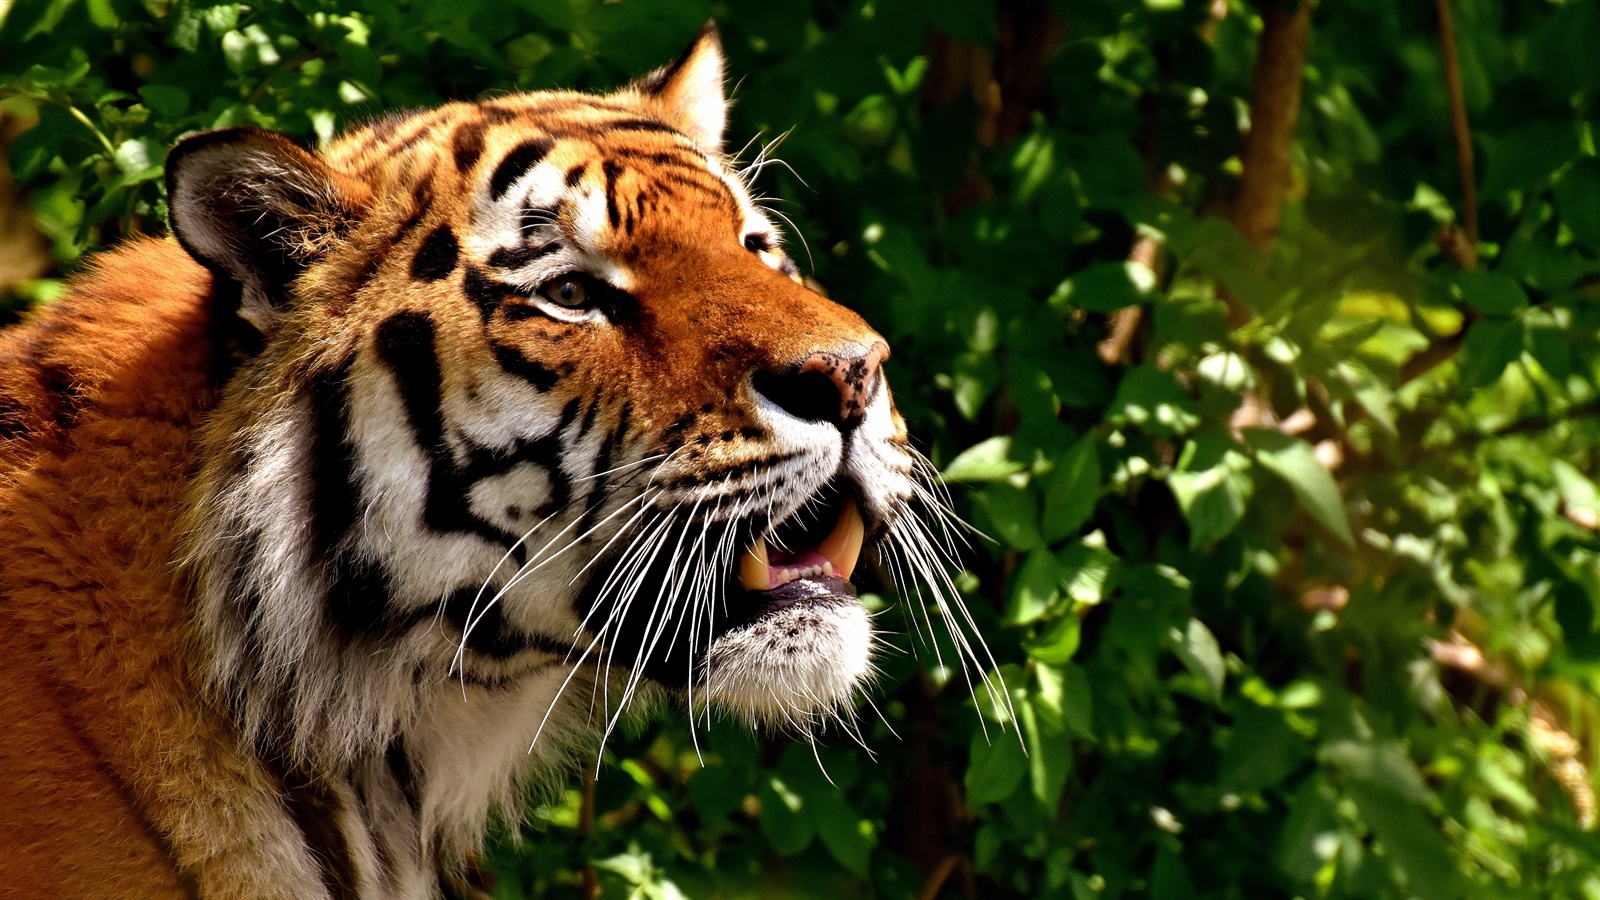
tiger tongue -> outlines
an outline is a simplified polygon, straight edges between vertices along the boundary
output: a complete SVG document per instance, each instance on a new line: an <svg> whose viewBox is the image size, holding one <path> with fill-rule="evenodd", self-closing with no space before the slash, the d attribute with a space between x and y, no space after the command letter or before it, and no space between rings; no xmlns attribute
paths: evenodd
<svg viewBox="0 0 1600 900"><path fill-rule="evenodd" d="M799 578L811 576L834 576L848 581L858 561L864 538L864 522L853 498L847 498L835 526L816 548L796 554L778 565L771 565L766 539L760 538L740 556L739 579L741 586L750 591L767 591Z"/></svg>

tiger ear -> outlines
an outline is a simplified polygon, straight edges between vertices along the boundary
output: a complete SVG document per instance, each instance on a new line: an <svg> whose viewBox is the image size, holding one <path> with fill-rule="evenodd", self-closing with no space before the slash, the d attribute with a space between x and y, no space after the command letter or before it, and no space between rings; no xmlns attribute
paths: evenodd
<svg viewBox="0 0 1600 900"><path fill-rule="evenodd" d="M727 102L724 91L724 58L719 34L713 22L707 22L676 61L637 80L629 87L655 102L663 119L686 134L704 149L713 153L720 153L727 119Z"/></svg>
<svg viewBox="0 0 1600 900"><path fill-rule="evenodd" d="M171 230L186 251L224 281L238 285L238 314L264 334L287 306L293 281L329 246L330 240L349 227L359 205L324 163L280 134L250 127L237 127L190 136L180 141L168 155L166 175Z"/></svg>

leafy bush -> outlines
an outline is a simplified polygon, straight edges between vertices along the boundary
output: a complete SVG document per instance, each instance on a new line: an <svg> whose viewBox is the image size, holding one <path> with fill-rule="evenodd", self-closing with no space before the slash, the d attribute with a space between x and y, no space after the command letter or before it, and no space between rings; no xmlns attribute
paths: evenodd
<svg viewBox="0 0 1600 900"><path fill-rule="evenodd" d="M868 597L896 647L858 734L837 733L813 747L716 728L696 753L681 715L669 714L611 745L598 782L559 795L487 859L502 898L601 890L608 896L1357 897L1600 896L1592 766L1600 717L1600 491L1596 488L1600 302L1600 0L1464 0L1438 5L1351 0L1317 9L1306 44L1293 1L1072 0L930 4L907 0L388 3L351 0L205 4L188 0L26 0L0 12L0 110L38 121L11 146L11 166L64 269L120 234L160 226L163 148L187 130L257 122L315 143L377 111L511 89L610 86L670 58L706 17L719 20L737 84L732 134L783 143L762 184L804 243L800 263L891 338L898 404L980 531L959 578L1011 703L974 691L945 628L890 595ZM20 302L56 293L49 280L25 284ZM1437 9L1451 15L1448 63Z"/></svg>

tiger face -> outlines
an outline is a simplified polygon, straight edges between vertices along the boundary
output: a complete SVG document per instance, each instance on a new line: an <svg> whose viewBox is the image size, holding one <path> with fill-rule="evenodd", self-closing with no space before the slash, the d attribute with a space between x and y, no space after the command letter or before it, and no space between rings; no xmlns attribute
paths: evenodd
<svg viewBox="0 0 1600 900"><path fill-rule="evenodd" d="M860 317L805 288L774 227L723 153L722 54L709 27L676 63L610 96L539 92L391 117L354 131L317 157L268 132L242 128L190 137L169 158L173 232L214 273L228 310L215 326L236 351L222 400L204 430L190 507L187 558L207 676L250 740L315 769L372 770L422 799L421 832L471 832L538 760L563 760L574 745L604 734L637 696L673 694L756 723L803 730L847 711L871 671L872 626L852 587L865 547L899 547L893 568L935 570L937 549L908 509L928 498L882 370L889 346Z"/></svg>

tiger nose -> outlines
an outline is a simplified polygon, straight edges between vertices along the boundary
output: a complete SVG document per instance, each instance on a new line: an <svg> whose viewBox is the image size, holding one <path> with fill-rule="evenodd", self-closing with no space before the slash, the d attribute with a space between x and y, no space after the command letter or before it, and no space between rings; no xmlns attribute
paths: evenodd
<svg viewBox="0 0 1600 900"><path fill-rule="evenodd" d="M825 351L814 351L797 366L782 373L770 371L758 372L754 377L754 386L758 392L790 414L807 421L827 421L846 431L860 424L865 415L870 392L875 388L879 367L890 353L886 344L878 341L866 353L852 356Z"/></svg>

